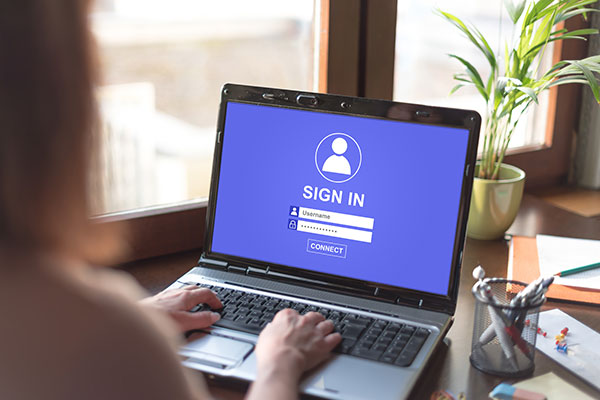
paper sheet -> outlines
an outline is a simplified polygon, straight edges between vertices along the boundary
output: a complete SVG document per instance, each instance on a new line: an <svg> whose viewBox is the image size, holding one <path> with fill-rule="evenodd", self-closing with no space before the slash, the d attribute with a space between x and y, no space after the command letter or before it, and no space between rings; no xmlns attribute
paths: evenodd
<svg viewBox="0 0 600 400"><path fill-rule="evenodd" d="M545 235L537 235L536 240L539 260L540 276L549 276L564 270L600 262L600 240L579 239ZM600 268L595 269L563 277L556 277L554 283L562 285L594 289L600 290Z"/></svg>
<svg viewBox="0 0 600 400"><path fill-rule="evenodd" d="M552 372L550 372L543 375L516 383L512 386L522 389L544 394L548 400L562 400L566 399L577 400L594 400L593 398L587 395Z"/></svg>
<svg viewBox="0 0 600 400"><path fill-rule="evenodd" d="M562 366L586 381L599 390L600 390L600 334L558 309L540 312L538 325L541 329L547 332L547 337L538 335L536 341L536 348L557 362ZM565 326L569 329L566 339L568 347L566 354L556 350L555 338Z"/></svg>

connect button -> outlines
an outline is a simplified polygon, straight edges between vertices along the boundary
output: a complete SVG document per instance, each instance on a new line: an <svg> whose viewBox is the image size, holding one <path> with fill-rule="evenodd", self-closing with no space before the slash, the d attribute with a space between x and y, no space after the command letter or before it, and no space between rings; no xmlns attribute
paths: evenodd
<svg viewBox="0 0 600 400"><path fill-rule="evenodd" d="M327 255L342 258L346 258L347 250L347 245L334 243L330 242L308 239L307 244L307 252L318 254Z"/></svg>

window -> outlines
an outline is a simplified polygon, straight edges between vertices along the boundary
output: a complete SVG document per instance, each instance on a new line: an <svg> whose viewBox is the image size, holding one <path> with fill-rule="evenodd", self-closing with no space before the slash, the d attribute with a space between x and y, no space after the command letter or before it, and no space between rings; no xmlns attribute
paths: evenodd
<svg viewBox="0 0 600 400"><path fill-rule="evenodd" d="M92 25L100 50L103 84L98 93L102 114L102 149L100 182L96 182L97 193L94 197L93 213L102 214L198 199L208 195L217 116L221 86L226 82L313 90L313 25L314 5L313 1L282 2L278 0L222 0L104 0L97 2L92 17Z"/></svg>
<svg viewBox="0 0 600 400"><path fill-rule="evenodd" d="M119 108L158 116L165 124L185 126L177 135L193 137L193 132L214 128L220 85L226 81L297 88L349 95L437 104L447 101L456 106L473 107L465 105L472 94L463 91L464 98L448 97L453 74L461 69L446 56L451 47L441 48L434 39L445 40L446 34L439 33L443 28L452 31L452 27L433 14L433 5L466 16L459 6L480 16L487 27L497 27L501 1L494 0L494 6L471 0L408 1L326 0L283 2L279 0L246 2L223 1L217 4L199 0L100 0L93 17L102 50L105 75L108 88L101 90L105 112L115 114L115 124L121 124ZM545 132L541 140L525 136L520 144L541 143L515 149L504 160L527 170L527 185L554 184L567 175L572 132L577 124L580 90L576 85L551 89L548 98L547 111L539 113L537 132ZM201 247L205 223L206 201L197 201L181 205L123 212L101 217L100 221L129 220L131 260ZM216 14L217 8L239 14L239 19L228 20L224 17L212 26L217 33L235 32L249 26L254 17L274 26L275 50L266 49L268 41L254 32L239 35L237 44L226 39L185 42L167 50L166 39L200 31ZM174 143L162 127L164 137L156 139L165 148L151 153L166 165L161 180L177 180L180 187L187 185L187 198L206 196L208 181L199 184L200 176L190 170L175 176L186 164L172 157ZM585 42L571 41L568 46L556 45L553 61L583 57L586 53ZM180 85L181 95L159 78L168 71L174 77L189 76L198 81L206 71L214 71L201 87L192 82ZM169 192L134 205L110 206L105 198L97 206L98 212L122 210L171 201ZM129 58L128 80L113 74L107 61L111 51L114 65L127 65L121 58ZM414 86L415 73L437 67L439 77ZM294 69L295 73L276 78L276 73L257 75L270 64ZM123 158L123 162L138 163L143 159L140 152L132 159L117 148L104 153L106 157ZM229 52L199 58L204 50L212 50L224 41L235 47ZM174 53L183 65L183 72L174 75L166 61ZM138 44L127 46L118 40L117 25L133 34L126 39ZM154 68L144 76L137 60L149 59ZM292 48L303 62L293 67L284 56L292 53ZM573 19L566 22L570 30L586 27L581 19ZM464 46L467 56L470 44L458 36L451 44ZM104 189L117 177L105 170ZM101 19L115 25L101 33ZM153 33L163 35L161 41L148 41ZM112 109L113 96L119 99L121 106ZM212 155L205 157L205 173L212 160ZM272 16L278 10L286 16L278 20ZM219 75L222 69L236 66L224 76ZM230 54L250 56L247 62ZM188 177L193 175L199 180L188 184ZM200 122L200 115L206 115L206 125ZM194 185L205 189L193 191L188 190ZM406 69L412 57L413 71ZM212 152L212 140L204 139ZM123 178L135 183L136 176ZM257 47L261 53L245 51ZM202 67L211 62L216 69ZM193 158L197 170L200 157ZM125 147L134 145L125 138ZM198 66L189 62L195 57ZM546 122L547 130L538 126ZM176 21L167 29L169 20ZM423 33L423 26L432 31ZM260 41L264 46L252 46ZM115 138L109 135L108 144Z"/></svg>
<svg viewBox="0 0 600 400"><path fill-rule="evenodd" d="M481 96L474 87L464 87L450 96L450 90L458 83L451 78L456 73L462 72L464 68L458 61L450 58L447 53L456 54L472 63L485 77L489 72L489 67L486 59L475 46L454 27L435 12L437 8L455 15L466 23L475 25L484 35L496 53L503 54L505 40L510 40L512 24L504 9L503 0L491 0L484 2L473 0L409 0L398 2L394 88L394 100L427 104L440 106L473 109L477 111L485 118L485 104ZM540 97L540 104L524 115L512 137L509 148L542 145L545 141L546 119L548 104L548 92ZM544 65L550 64L553 51L550 47L543 58Z"/></svg>

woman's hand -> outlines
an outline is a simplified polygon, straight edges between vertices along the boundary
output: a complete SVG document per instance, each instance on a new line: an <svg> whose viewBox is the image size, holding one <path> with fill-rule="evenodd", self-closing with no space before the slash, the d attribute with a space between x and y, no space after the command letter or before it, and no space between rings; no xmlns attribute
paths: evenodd
<svg viewBox="0 0 600 400"><path fill-rule="evenodd" d="M255 351L257 359L258 372L257 381L253 384L249 398L289 399L297 397L299 379L303 372L312 368L322 362L328 357L330 352L341 340L341 334L333 332L334 326L332 322L325 319L323 315L313 312L302 315L291 309L286 309L279 312L260 334Z"/></svg>
<svg viewBox="0 0 600 400"><path fill-rule="evenodd" d="M154 296L141 300L139 304L164 311L176 322L182 332L185 332L190 330L207 328L220 319L220 315L216 312L206 311L192 313L188 311L200 303L205 303L212 309L219 309L223 307L221 302L213 292L208 289L191 285L184 288L167 290L161 292Z"/></svg>

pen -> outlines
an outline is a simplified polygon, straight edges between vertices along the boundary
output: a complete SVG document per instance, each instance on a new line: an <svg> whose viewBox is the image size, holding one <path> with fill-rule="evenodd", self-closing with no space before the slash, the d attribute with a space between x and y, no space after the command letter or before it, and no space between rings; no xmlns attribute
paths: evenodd
<svg viewBox="0 0 600 400"><path fill-rule="evenodd" d="M492 306L488 304L488 308L493 327L500 343L502 349L506 358L514 369L518 369L518 365L516 359L515 353L512 344L511 339L509 335L506 331L506 326L503 321L499 314L503 313L498 311Z"/></svg>
<svg viewBox="0 0 600 400"><path fill-rule="evenodd" d="M506 358L514 369L518 369L518 366L514 350L512 344L510 332L507 325L507 316L501 311L495 309L494 305L499 305L491 290L490 285L483 281L480 281L477 289L484 298L488 300L488 309L493 329L500 343L503 352Z"/></svg>
<svg viewBox="0 0 600 400"><path fill-rule="evenodd" d="M526 306L530 304L534 304L542 298L555 277L544 278L540 277L531 283L523 290L517 294L510 304L511 307ZM507 316L500 314L501 317L511 338L526 355L530 352L523 344L523 340L520 336L527 313L527 309L522 310L517 310L507 311ZM479 340L479 345L483 346L493 340L496 335L496 330L493 323L483 332ZM485 293L483 293L485 298Z"/></svg>
<svg viewBox="0 0 600 400"><path fill-rule="evenodd" d="M555 276L563 277L566 276L594 269L600 268L600 262L596 263L569 269L556 273Z"/></svg>

